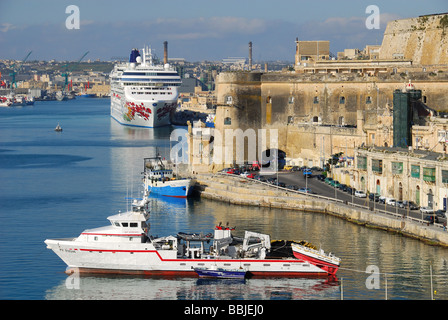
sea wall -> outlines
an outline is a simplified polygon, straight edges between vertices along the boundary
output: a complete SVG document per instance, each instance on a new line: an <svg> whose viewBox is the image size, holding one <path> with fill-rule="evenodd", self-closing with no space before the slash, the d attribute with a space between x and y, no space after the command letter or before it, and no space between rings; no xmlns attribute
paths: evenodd
<svg viewBox="0 0 448 320"><path fill-rule="evenodd" d="M277 208L319 213L332 215L363 226L381 229L392 232L423 241L430 244L444 246L448 247L448 232L435 226L424 224L409 219L386 214L379 211L374 212L364 207L354 205L317 196L310 196L298 193L281 188L277 188L255 181L234 176L215 174L203 174L196 177L196 189L202 198L226 202L238 205L244 205Z"/></svg>

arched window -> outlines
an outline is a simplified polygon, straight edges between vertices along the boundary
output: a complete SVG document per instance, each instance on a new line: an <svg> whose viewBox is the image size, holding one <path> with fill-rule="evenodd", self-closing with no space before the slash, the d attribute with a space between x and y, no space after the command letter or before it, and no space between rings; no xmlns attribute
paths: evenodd
<svg viewBox="0 0 448 320"><path fill-rule="evenodd" d="M339 104L345 104L345 98L346 97L342 96L340 98Z"/></svg>
<svg viewBox="0 0 448 320"><path fill-rule="evenodd" d="M226 117L224 120L224 125L231 125L231 118L230 117Z"/></svg>
<svg viewBox="0 0 448 320"><path fill-rule="evenodd" d="M367 96L366 100L366 104L371 104L372 102L372 98L369 96Z"/></svg>
<svg viewBox="0 0 448 320"><path fill-rule="evenodd" d="M226 103L228 104L232 104L233 102L233 97L231 96L227 96L226 99Z"/></svg>

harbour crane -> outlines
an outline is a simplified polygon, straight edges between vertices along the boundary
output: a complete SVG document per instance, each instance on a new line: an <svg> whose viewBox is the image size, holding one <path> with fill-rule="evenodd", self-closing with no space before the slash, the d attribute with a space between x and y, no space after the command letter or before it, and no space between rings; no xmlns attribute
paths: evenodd
<svg viewBox="0 0 448 320"><path fill-rule="evenodd" d="M17 73L20 69L24 62L26 62L26 61L31 54L32 52L31 50L25 57L17 66L15 62L12 66L12 72L8 74L11 78L11 90L13 87L17 88L16 78L15 78Z"/></svg>
<svg viewBox="0 0 448 320"><path fill-rule="evenodd" d="M64 86L64 90L68 85L68 76L71 74L71 70L74 68L75 64L74 63L70 69L68 68L68 64L67 64L63 67L65 67L65 72L61 74L65 79ZM88 50L76 63L76 64L80 63L85 56L90 52Z"/></svg>

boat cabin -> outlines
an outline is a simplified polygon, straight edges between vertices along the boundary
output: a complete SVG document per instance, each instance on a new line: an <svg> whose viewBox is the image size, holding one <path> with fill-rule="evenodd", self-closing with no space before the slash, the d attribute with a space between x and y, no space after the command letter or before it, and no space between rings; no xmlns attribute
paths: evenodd
<svg viewBox="0 0 448 320"><path fill-rule="evenodd" d="M146 242L148 238L146 234L149 227L147 220L148 216L143 214L139 211L130 211L126 212L107 217L111 224L108 226L85 230L77 239L78 241L99 242L127 242L131 241L137 243Z"/></svg>
<svg viewBox="0 0 448 320"><path fill-rule="evenodd" d="M144 172L146 179L154 181L164 181L169 180L174 178L173 170L164 163L163 162L160 156L152 158L144 158Z"/></svg>

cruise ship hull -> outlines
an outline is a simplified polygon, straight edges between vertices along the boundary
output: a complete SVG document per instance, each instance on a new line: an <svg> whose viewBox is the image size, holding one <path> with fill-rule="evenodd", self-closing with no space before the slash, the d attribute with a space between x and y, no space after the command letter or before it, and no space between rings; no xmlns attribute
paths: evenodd
<svg viewBox="0 0 448 320"><path fill-rule="evenodd" d="M67 239L45 240L48 249L52 249L68 266L67 273L75 272L86 273L159 275L168 276L185 276L198 277L195 268L208 268L212 267L225 268L245 268L249 277L327 277L327 272L305 261L294 259L237 259L221 257L217 258L208 257L198 258L177 258L177 252L172 250L157 250L148 243L114 246L96 246Z"/></svg>
<svg viewBox="0 0 448 320"><path fill-rule="evenodd" d="M123 125L141 127L151 128L165 126L171 124L170 117L171 113L176 107L176 101L169 100L163 101L157 101L153 100L149 101L138 101L122 97L118 94L112 93L111 98L111 116L118 122Z"/></svg>

